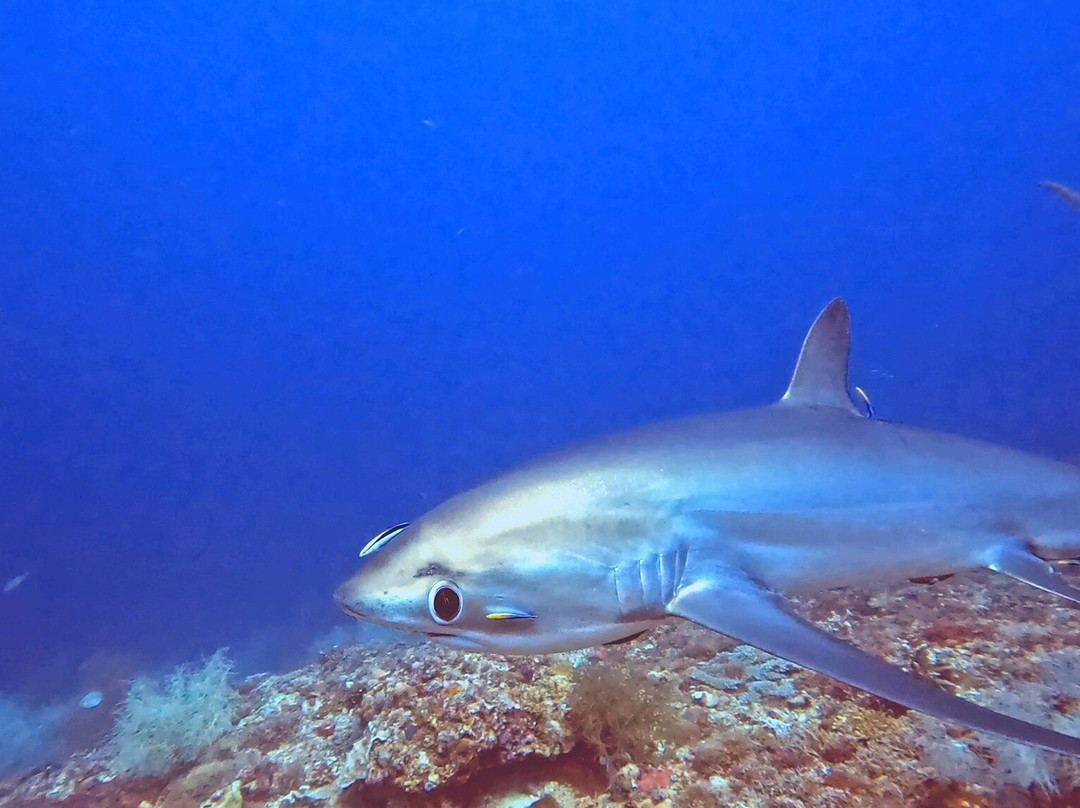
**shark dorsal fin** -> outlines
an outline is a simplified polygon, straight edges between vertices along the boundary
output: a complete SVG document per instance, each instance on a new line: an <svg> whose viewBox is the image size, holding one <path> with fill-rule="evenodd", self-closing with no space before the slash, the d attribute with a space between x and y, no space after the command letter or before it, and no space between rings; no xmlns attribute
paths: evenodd
<svg viewBox="0 0 1080 808"><path fill-rule="evenodd" d="M818 316L805 338L793 376L788 388L781 400L781 404L834 407L858 414L849 393L848 382L848 368L850 352L850 319L846 303L840 298L835 298Z"/></svg>

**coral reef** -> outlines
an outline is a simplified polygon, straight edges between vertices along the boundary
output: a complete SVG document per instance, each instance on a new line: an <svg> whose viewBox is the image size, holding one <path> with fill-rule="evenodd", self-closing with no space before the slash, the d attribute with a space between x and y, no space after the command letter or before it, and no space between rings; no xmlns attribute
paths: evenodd
<svg viewBox="0 0 1080 808"><path fill-rule="evenodd" d="M680 621L658 629L635 643L549 657L504 658L462 653L433 645L340 646L323 652L317 663L287 674L249 677L224 695L234 720L222 735L180 755L178 742L164 764L118 767L115 744L73 756L64 763L0 781L0 805L13 808L236 808L402 806L453 808L563 808L578 806L744 806L751 808L862 806L1061 808L1080 804L1080 773L1072 760L950 727ZM1080 730L1080 632L1074 613L1004 578L958 576L943 583L829 593L799 605L799 610L841 636L962 695L1075 734ZM195 691L165 687L157 695L183 703ZM206 708L189 702L190 710L173 714L176 723ZM208 678L204 669L185 670L192 683Z"/></svg>

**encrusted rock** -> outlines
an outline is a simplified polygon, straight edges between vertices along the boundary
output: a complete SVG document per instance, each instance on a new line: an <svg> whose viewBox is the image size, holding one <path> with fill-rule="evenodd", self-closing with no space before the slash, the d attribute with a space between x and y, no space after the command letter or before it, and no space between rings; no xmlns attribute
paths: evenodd
<svg viewBox="0 0 1080 808"><path fill-rule="evenodd" d="M77 755L63 764L0 783L0 807L9 808L279 808L290 806L349 808L372 804L491 808L602 808L606 806L805 806L809 808L954 805L1019 806L1080 804L1076 763L1030 750L1010 751L997 739L961 732L683 622L651 632L648 641L548 657L506 658L461 653L434 645L333 649L309 666L287 674L253 676L238 688L241 707L235 728L192 765L157 779L125 779L108 774L101 751ZM959 576L943 584L903 586L881 592L832 592L802 603L798 610L867 650L976 700L1007 691L1022 701L1009 707L1064 731L1080 735L1080 655L1073 613L992 578ZM658 723L653 760L634 747L620 749L602 719L629 720L641 713L609 706L660 693L670 721ZM582 706L580 684L596 667L640 673L641 687L595 688ZM597 716L588 739L574 735L570 703Z"/></svg>

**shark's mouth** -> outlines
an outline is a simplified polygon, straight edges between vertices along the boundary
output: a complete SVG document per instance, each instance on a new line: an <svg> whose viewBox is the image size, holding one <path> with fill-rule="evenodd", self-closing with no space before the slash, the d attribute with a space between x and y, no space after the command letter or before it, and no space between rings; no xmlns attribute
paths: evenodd
<svg viewBox="0 0 1080 808"><path fill-rule="evenodd" d="M461 650L474 651L479 651L484 649L485 645L475 639L460 634L456 634L433 632L424 632L429 639L442 645Z"/></svg>

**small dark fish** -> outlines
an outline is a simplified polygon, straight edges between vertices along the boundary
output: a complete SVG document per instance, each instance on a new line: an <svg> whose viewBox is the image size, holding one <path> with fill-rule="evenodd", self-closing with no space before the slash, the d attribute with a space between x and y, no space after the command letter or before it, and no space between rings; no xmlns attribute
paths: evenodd
<svg viewBox="0 0 1080 808"><path fill-rule="evenodd" d="M29 570L12 578L4 585L2 590L4 594L9 594L22 585L29 576Z"/></svg>
<svg viewBox="0 0 1080 808"><path fill-rule="evenodd" d="M1040 186L1052 192L1063 200L1075 210L1080 211L1080 193L1062 184L1051 181L1040 181Z"/></svg>

